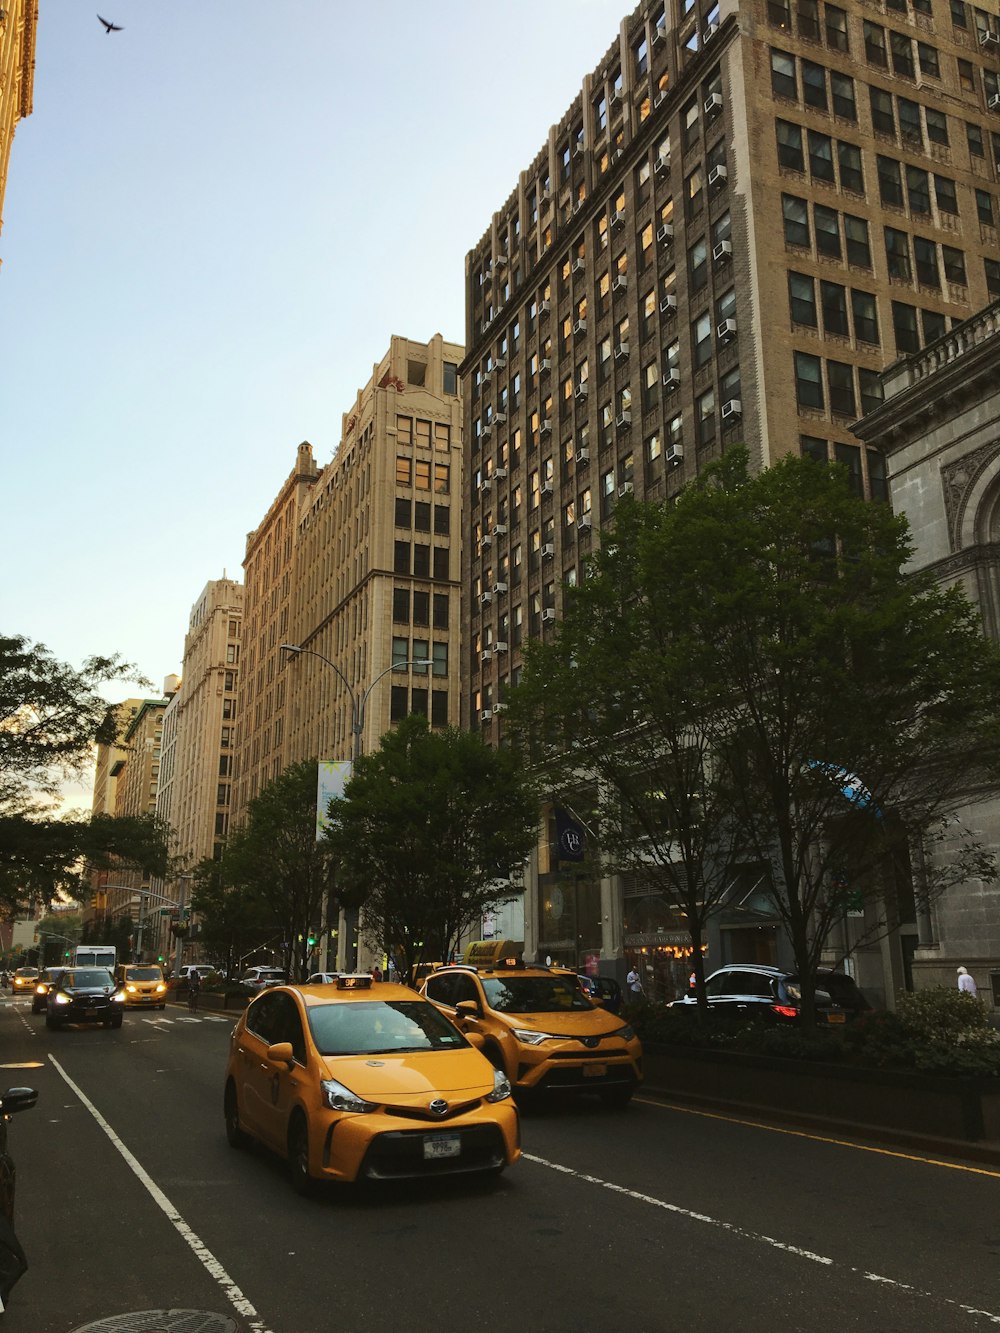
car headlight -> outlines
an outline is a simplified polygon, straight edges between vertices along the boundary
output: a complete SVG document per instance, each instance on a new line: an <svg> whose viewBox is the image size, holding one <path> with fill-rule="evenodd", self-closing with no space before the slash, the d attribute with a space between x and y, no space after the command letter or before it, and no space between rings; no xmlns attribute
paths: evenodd
<svg viewBox="0 0 1000 1333"><path fill-rule="evenodd" d="M134 984L130 983L125 988L128 993L133 994L137 992L137 988Z"/></svg>
<svg viewBox="0 0 1000 1333"><path fill-rule="evenodd" d="M125 1001L125 995L124 991L116 991L110 997L113 1002L124 1003Z"/></svg>
<svg viewBox="0 0 1000 1333"><path fill-rule="evenodd" d="M53 998L55 1003L58 1004L66 1005L71 1003L71 998L67 994L59 992Z"/></svg>
<svg viewBox="0 0 1000 1333"><path fill-rule="evenodd" d="M517 1029L513 1029L514 1035L518 1040L534 1047L546 1040L553 1040L558 1039L555 1034L533 1030Z"/></svg>
<svg viewBox="0 0 1000 1333"><path fill-rule="evenodd" d="M167 988L165 984L161 982L156 985L155 989L156 993L161 993L165 992Z"/></svg>
<svg viewBox="0 0 1000 1333"><path fill-rule="evenodd" d="M365 1101L352 1092L337 1080L321 1080L320 1086L324 1106L338 1111L362 1114L373 1112L378 1109L376 1104Z"/></svg>
<svg viewBox="0 0 1000 1333"><path fill-rule="evenodd" d="M627 1042L632 1040L635 1036L635 1030L631 1025L627 1025L616 1031L614 1035Z"/></svg>
<svg viewBox="0 0 1000 1333"><path fill-rule="evenodd" d="M494 1070L494 1086L493 1091L487 1094L485 1100L491 1103L499 1102L508 1098L512 1095L512 1091L510 1083L506 1075L501 1070Z"/></svg>
<svg viewBox="0 0 1000 1333"><path fill-rule="evenodd" d="M35 989L35 993L39 995L43 995L47 993L47 987L43 984L39 984Z"/></svg>

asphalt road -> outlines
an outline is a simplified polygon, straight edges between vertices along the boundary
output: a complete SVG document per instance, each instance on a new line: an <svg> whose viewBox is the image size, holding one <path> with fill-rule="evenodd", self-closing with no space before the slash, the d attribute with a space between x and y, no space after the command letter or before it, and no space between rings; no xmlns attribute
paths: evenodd
<svg viewBox="0 0 1000 1333"><path fill-rule="evenodd" d="M183 1308L228 1314L245 1333L327 1333L331 1330L418 1330L481 1327L496 1331L646 1331L945 1333L1000 1327L1000 1170L750 1124L639 1097L626 1112L612 1113L586 1101L524 1114L524 1159L498 1180L340 1191L306 1202L292 1194L280 1162L263 1151L233 1152L225 1141L221 1110L222 1078L231 1020L169 1008L164 1016L128 1014L121 1032L75 1028L50 1034L25 1000L10 1001L0 996L0 1087L28 1083L40 1089L38 1106L10 1122L10 1148L18 1164L17 1228L31 1267L12 1294L2 1333L69 1333L93 1322L142 1311Z"/></svg>

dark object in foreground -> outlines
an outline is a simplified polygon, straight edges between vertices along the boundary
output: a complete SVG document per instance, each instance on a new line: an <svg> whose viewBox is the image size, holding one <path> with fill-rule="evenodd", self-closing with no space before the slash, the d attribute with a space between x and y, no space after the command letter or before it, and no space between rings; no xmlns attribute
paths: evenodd
<svg viewBox="0 0 1000 1333"><path fill-rule="evenodd" d="M0 1314L5 1307L13 1287L27 1269L27 1259L14 1231L13 1221L15 1196L16 1173L13 1160L7 1151L7 1124L11 1116L17 1112L29 1109L35 1105L38 1095L35 1089L25 1087L9 1088L0 1099Z"/></svg>

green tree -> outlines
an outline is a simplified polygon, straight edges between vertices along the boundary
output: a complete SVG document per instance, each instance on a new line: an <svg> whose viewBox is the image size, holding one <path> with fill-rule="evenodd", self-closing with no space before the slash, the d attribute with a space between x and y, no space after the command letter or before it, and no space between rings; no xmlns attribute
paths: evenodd
<svg viewBox="0 0 1000 1333"><path fill-rule="evenodd" d="M254 950L276 940L276 926L271 909L261 895L257 885L227 884L219 861L207 857L195 867L191 907L198 918L198 938L209 950L212 955L225 958L228 975L232 976L240 961ZM186 932L188 928L186 923L178 923L177 929Z"/></svg>
<svg viewBox="0 0 1000 1333"><path fill-rule="evenodd" d="M363 929L376 946L397 959L408 975L419 960L446 958L470 929L478 929L482 914L511 899L509 876L534 847L538 825L538 798L511 751L490 749L475 735L456 729L430 731L425 718L413 714L383 736L378 752L358 759L342 800L331 801L326 837L342 892L364 892Z"/></svg>
<svg viewBox="0 0 1000 1333"><path fill-rule="evenodd" d="M287 946L290 970L294 978L302 981L307 974L311 951L308 940L312 927L322 926L332 881L329 851L316 837L317 761L311 760L290 766L249 803L245 822L230 833L219 868L222 886L245 896L247 907L255 900L264 907L273 928Z"/></svg>
<svg viewBox="0 0 1000 1333"><path fill-rule="evenodd" d="M62 781L81 774L91 760L95 742L111 744L118 740L116 715L100 692L103 685L139 679L133 667L117 656L88 658L79 670L55 659L48 649L21 636L0 636L0 903L10 913L31 898L51 901L61 893L79 895L88 870L123 863L160 874L166 864L166 828L151 816L122 820L107 816L58 816L53 809Z"/></svg>
<svg viewBox="0 0 1000 1333"><path fill-rule="evenodd" d="M735 450L671 506L634 506L606 541L608 568L598 562L594 577L611 581L624 565L630 573L608 595L609 615L592 619L592 651L618 661L617 675L606 674L622 704L621 746L651 728L705 737L700 771L710 773L714 822L725 829L724 841L741 857L771 868L774 907L784 924L803 983L803 1022L813 1020L813 975L849 902L865 901L868 932L883 932L892 925L885 873L910 846L948 839L948 856L930 856L918 892L929 896L969 877L991 875L995 861L972 834L957 839L952 811L969 785L982 780L996 757L1000 700L1000 652L983 634L975 611L957 590L938 588L928 576L903 574L911 550L905 520L852 496L842 469L791 457L751 478L744 450ZM584 721L569 740L579 748L578 764L586 772L588 735ZM671 699L666 729L655 696L661 682ZM641 773L649 748L645 736L628 768ZM645 615L650 627L637 635L633 627Z"/></svg>

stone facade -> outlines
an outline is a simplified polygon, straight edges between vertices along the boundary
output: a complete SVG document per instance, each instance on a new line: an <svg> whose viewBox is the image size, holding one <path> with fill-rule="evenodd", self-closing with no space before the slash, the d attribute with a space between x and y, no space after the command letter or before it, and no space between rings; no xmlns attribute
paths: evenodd
<svg viewBox="0 0 1000 1333"><path fill-rule="evenodd" d="M2 231L3 208L12 144L17 123L32 112L36 37L38 18L38 0L6 0L0 11L0 231Z"/></svg>
<svg viewBox="0 0 1000 1333"><path fill-rule="evenodd" d="M894 510L907 516L914 545L910 568L931 571L942 585L959 585L982 614L984 632L1000 642L1000 304L998 300L920 352L895 363L884 375L885 403L855 426L858 436L883 451L888 460L890 493ZM947 893L920 924L920 939L912 961L914 984L954 984L957 965L969 967L983 995L1000 1007L1000 883L973 881ZM966 794L956 813L965 825L981 834L988 846L1000 853L1000 793L986 791ZM997 971L997 990L989 985L992 971Z"/></svg>

